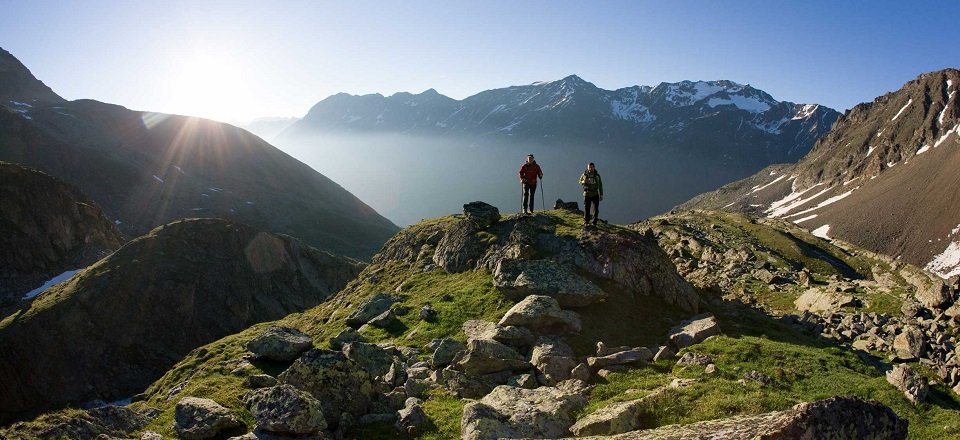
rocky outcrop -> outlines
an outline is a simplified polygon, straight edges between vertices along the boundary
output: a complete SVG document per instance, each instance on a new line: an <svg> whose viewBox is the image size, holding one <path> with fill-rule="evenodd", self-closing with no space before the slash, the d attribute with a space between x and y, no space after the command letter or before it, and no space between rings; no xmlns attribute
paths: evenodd
<svg viewBox="0 0 960 440"><path fill-rule="evenodd" d="M341 288L362 269L359 263L310 248L294 238L270 234L242 225L214 219L199 219L174 222L126 244L123 248L37 298L14 319L0 321L0 413L1 420L17 413L100 399L112 402L140 392L192 349L263 321L273 320L318 304Z"/></svg>
<svg viewBox="0 0 960 440"><path fill-rule="evenodd" d="M379 293L367 300L362 304L346 319L346 323L353 328L358 328L375 318L390 310L391 306L397 301L397 298L383 293Z"/></svg>
<svg viewBox="0 0 960 440"><path fill-rule="evenodd" d="M555 298L561 307L584 307L605 299L609 295L593 283L576 274L568 268L549 260L528 260L502 259L497 265L494 271L494 285L508 296L518 300L530 295L543 295Z"/></svg>
<svg viewBox="0 0 960 440"><path fill-rule="evenodd" d="M373 377L354 362L350 360L341 352L328 350L312 349L300 357L285 371L278 376L279 381L309 393L320 402L321 410L328 426L337 426L341 413L347 413L356 418L367 414L377 394Z"/></svg>
<svg viewBox="0 0 960 440"><path fill-rule="evenodd" d="M789 410L749 416L742 416L683 425L672 425L650 430L636 431L609 437L618 440L680 440L698 438L721 438L727 440L744 440L761 438L780 439L847 439L902 440L907 436L908 422L898 416L889 408L881 404L854 398L835 397L814 402L798 404Z"/></svg>
<svg viewBox="0 0 960 440"><path fill-rule="evenodd" d="M578 420L570 429L572 433L578 437L582 437L594 435L607 435L618 434L633 431L641 427L640 419L645 399L637 399L632 401L619 402L605 407Z"/></svg>
<svg viewBox="0 0 960 440"><path fill-rule="evenodd" d="M461 423L461 438L465 440L489 440L505 438L558 438L568 436L570 427L574 424L574 413L585 405L587 401L582 392L582 387L569 381L554 387L542 387L531 390L506 386L500 386L477 402L468 403L464 408Z"/></svg>
<svg viewBox="0 0 960 440"><path fill-rule="evenodd" d="M313 342L311 337L295 329L284 327L271 326L258 336L246 344L246 348L258 358L263 358L278 361L291 361L297 358L301 354L313 346Z"/></svg>
<svg viewBox="0 0 960 440"><path fill-rule="evenodd" d="M513 348L492 340L472 339L467 342L467 348L454 362L455 369L471 375L479 376L504 371L510 371L528 368L529 364L525 358Z"/></svg>
<svg viewBox="0 0 960 440"><path fill-rule="evenodd" d="M242 423L226 408L211 400L192 397L187 397L180 400L176 406L174 427L179 437L186 440L203 440L212 439L224 433L228 433L244 427Z"/></svg>
<svg viewBox="0 0 960 440"><path fill-rule="evenodd" d="M670 330L669 340L676 348L681 349L700 342L711 336L720 334L720 329L719 324L714 316L710 314L703 314L685 321L679 325Z"/></svg>
<svg viewBox="0 0 960 440"><path fill-rule="evenodd" d="M308 394L289 385L285 384L269 388L260 389L252 391L245 397L245 403L256 423L256 428L269 432L292 436L299 436L317 433L325 429L327 425L320 402Z"/></svg>
<svg viewBox="0 0 960 440"><path fill-rule="evenodd" d="M77 189L45 173L15 164L0 161L0 307L20 301L27 293L40 288L44 282L64 272L82 269L118 249L124 240L113 222L107 218L96 203Z"/></svg>
<svg viewBox="0 0 960 440"><path fill-rule="evenodd" d="M925 378L912 367L901 363L885 374L888 382L902 392L903 392L909 401L915 404L925 401L930 389Z"/></svg>
<svg viewBox="0 0 960 440"><path fill-rule="evenodd" d="M536 333L545 334L562 334L579 333L582 325L579 315L574 312L562 310L555 299L548 296L530 295L509 309L498 324L504 326L519 326L528 328Z"/></svg>
<svg viewBox="0 0 960 440"><path fill-rule="evenodd" d="M808 289L808 290L795 300L796 310L824 313L831 313L840 310L842 307L850 305L855 301L852 295L835 292L831 292L816 288Z"/></svg>
<svg viewBox="0 0 960 440"><path fill-rule="evenodd" d="M15 439L32 439L49 440L72 439L91 439L106 436L123 438L130 433L144 429L158 414L158 410L149 408L141 412L136 411L127 407L105 406L83 411L54 413L46 416L43 424L16 423L6 428L0 428L0 438Z"/></svg>

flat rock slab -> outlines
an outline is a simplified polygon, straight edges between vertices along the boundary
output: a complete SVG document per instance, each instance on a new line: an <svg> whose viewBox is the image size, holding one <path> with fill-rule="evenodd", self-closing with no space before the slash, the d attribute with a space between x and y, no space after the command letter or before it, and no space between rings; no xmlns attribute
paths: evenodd
<svg viewBox="0 0 960 440"><path fill-rule="evenodd" d="M583 393L563 383L556 387L542 387L534 389L526 389L507 386L498 386L490 393L477 402L468 403L464 408L461 424L461 438L467 440L489 440L505 438L558 438L569 436L569 428L574 424L574 412L586 405L587 400Z"/></svg>
<svg viewBox="0 0 960 440"><path fill-rule="evenodd" d="M578 333L583 329L579 314L561 309L557 300L549 296L535 295L530 295L509 309L498 324L502 326L517 326L526 327L536 333L543 334L561 334Z"/></svg>
<svg viewBox="0 0 960 440"><path fill-rule="evenodd" d="M244 427L242 423L233 415L231 411L213 400L193 397L185 397L178 402L175 409L175 416L174 427L179 437L188 440L202 440L211 439L229 431Z"/></svg>
<svg viewBox="0 0 960 440"><path fill-rule="evenodd" d="M817 288L812 288L805 291L801 296L796 299L794 303L799 311L820 312L834 312L845 306L852 304L855 298L852 295L835 292L827 292Z"/></svg>
<svg viewBox="0 0 960 440"><path fill-rule="evenodd" d="M575 273L568 267L549 260L531 260L503 259L497 265L494 271L494 285L507 296L515 299L519 299L531 294L551 296L557 300L561 307L584 307L606 299L609 295L595 284Z"/></svg>
<svg viewBox="0 0 960 440"><path fill-rule="evenodd" d="M271 326L251 341L247 343L246 348L258 358L264 358L279 361L291 361L295 359L308 349L312 348L313 342L311 337L293 328L275 326Z"/></svg>
<svg viewBox="0 0 960 440"><path fill-rule="evenodd" d="M699 439L749 440L760 438L773 439L844 439L899 440L906 439L908 423L889 408L882 404L857 398L835 397L809 403L798 404L789 410L749 416L742 416L683 425L672 425L650 430L635 431L604 438L623 440L676 440Z"/></svg>
<svg viewBox="0 0 960 440"><path fill-rule="evenodd" d="M388 311L391 307L399 299L383 293L378 293L360 305L346 320L347 325L357 328L368 322L372 319Z"/></svg>
<svg viewBox="0 0 960 440"><path fill-rule="evenodd" d="M717 335L721 333L719 324L714 316L708 313L700 315L685 321L670 330L669 340L676 348L681 349L700 342L711 336Z"/></svg>

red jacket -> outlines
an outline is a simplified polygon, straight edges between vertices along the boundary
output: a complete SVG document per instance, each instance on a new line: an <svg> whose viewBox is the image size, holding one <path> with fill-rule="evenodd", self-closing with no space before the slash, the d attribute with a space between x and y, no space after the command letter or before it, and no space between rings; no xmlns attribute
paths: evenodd
<svg viewBox="0 0 960 440"><path fill-rule="evenodd" d="M538 178L542 178L543 174L541 169L537 163L535 161L528 163L524 163L522 167L520 168L519 175L521 183L536 185Z"/></svg>

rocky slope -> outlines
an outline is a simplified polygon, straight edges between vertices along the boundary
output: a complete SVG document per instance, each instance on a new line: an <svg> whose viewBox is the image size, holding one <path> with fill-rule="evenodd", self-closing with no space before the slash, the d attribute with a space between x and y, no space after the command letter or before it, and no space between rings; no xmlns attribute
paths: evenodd
<svg viewBox="0 0 960 440"><path fill-rule="evenodd" d="M684 204L680 208L733 210L786 219L824 236L835 237L928 269L944 277L960 274L960 255L957 234L960 223L960 181L954 171L960 163L960 105L956 93L960 85L960 70L948 69L921 75L898 90L879 97L873 102L858 105L839 120L832 131L821 139L797 165L768 168L749 178L697 197Z"/></svg>
<svg viewBox="0 0 960 440"><path fill-rule="evenodd" d="M140 236L155 227L180 218L201 216L233 219L266 230L294 235L321 249L361 258L369 258L398 228L330 179L240 128L203 119L136 111L90 100L64 101L55 95L38 93L42 85L10 53L0 50L0 81L4 86L0 107L0 159L36 168L75 186L96 201L127 236Z"/></svg>
<svg viewBox="0 0 960 440"><path fill-rule="evenodd" d="M396 235L353 282L330 300L303 313L260 324L192 351L128 407L135 414L116 421L88 413L64 414L7 428L6 434L45 437L66 420L95 418L97 432L192 437L196 433L226 436L253 430L241 438L333 436L340 438L548 438L625 434L624 438L684 438L680 434L736 425L740 432L849 432L840 413L869 415L885 424L870 424L858 435L902 439L909 419L910 438L935 438L960 434L956 409L960 402L942 382L927 388L926 403L914 406L900 388L916 389L918 372L893 371L888 379L880 361L844 348L835 340L814 336L799 323L744 304L739 295L725 297L712 280L697 292L673 270L674 263L692 280L724 278L691 277L676 248L695 235L666 220L661 224L581 229L577 214L559 210L527 217L503 217L486 204L468 204L464 214L421 222ZM762 269L783 277L796 253L815 261L810 279L845 281L874 257L817 255L814 250L833 255L825 243L805 234L793 254L777 240L750 247L746 241L729 245L752 253L740 263L751 274L760 257L770 265ZM754 223L709 219L725 232ZM152 418L146 427L124 430L116 426L138 422L136 415ZM868 397L882 403L843 398L821 400L835 394ZM700 235L701 253L714 241ZM778 303L758 294L753 304ZM678 224L700 224L693 217ZM673 263L654 238L673 255ZM734 413L745 417L720 421Z"/></svg>
<svg viewBox="0 0 960 440"><path fill-rule="evenodd" d="M516 169L503 161L505 156L519 169L525 155L533 152L545 167L546 199L578 199L577 177L587 163L593 161L611 186L611 203L604 208L606 217L616 222L627 222L659 213L696 194L750 175L771 163L794 162L804 155L818 137L827 132L839 113L821 106L777 101L762 90L728 81L694 81L604 90L574 75L559 80L485 91L458 101L429 90L420 94L399 93L391 96L338 94L320 101L301 119L276 138L278 144L332 176L392 219L407 224L449 212L468 197L482 198L507 209L515 204ZM381 188L404 188L384 195L364 190L371 180L382 182ZM376 170L375 176L347 171L355 167Z"/></svg>
<svg viewBox="0 0 960 440"><path fill-rule="evenodd" d="M0 415L4 420L42 410L100 399L110 401L126 398L142 390L193 348L244 329L255 323L276 319L316 305L339 290L362 269L355 261L318 251L293 238L266 233L244 225L217 219L192 219L164 225L124 245L121 249L20 306L0 323Z"/></svg>
<svg viewBox="0 0 960 440"><path fill-rule="evenodd" d="M0 253L0 306L7 306L20 300L27 293L41 286L45 281L65 272L85 267L120 247L124 240L114 224L109 221L97 205L78 190L42 172L10 163L0 162Z"/></svg>

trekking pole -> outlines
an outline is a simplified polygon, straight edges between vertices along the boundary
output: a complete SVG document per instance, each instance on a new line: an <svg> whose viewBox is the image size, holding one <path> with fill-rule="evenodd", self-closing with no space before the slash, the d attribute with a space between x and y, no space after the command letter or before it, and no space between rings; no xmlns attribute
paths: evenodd
<svg viewBox="0 0 960 440"><path fill-rule="evenodd" d="M545 188L544 190L542 182L542 177L538 180L540 180L541 188L541 194L542 206L542 210L545 211L545 198L544 194Z"/></svg>

